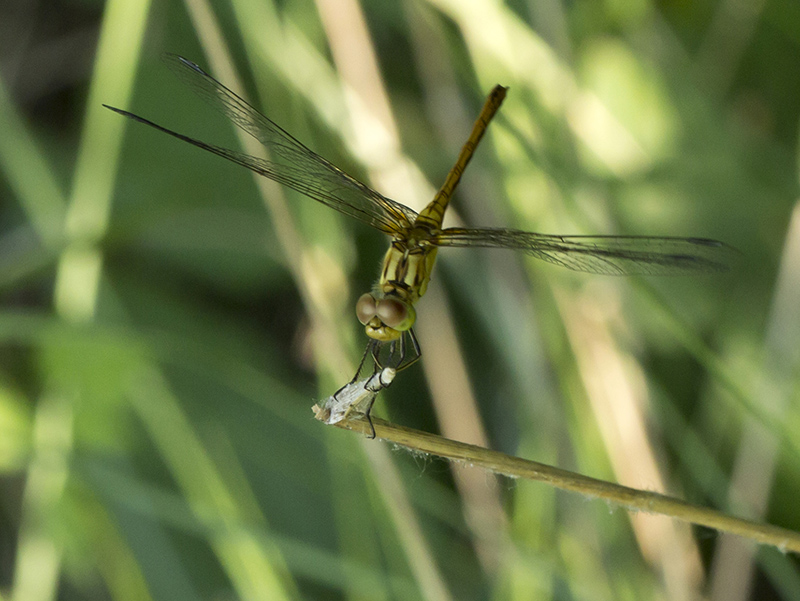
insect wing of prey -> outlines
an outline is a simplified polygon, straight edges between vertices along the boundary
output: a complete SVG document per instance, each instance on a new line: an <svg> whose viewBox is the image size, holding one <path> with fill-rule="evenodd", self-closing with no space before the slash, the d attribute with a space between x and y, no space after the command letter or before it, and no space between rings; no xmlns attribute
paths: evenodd
<svg viewBox="0 0 800 601"><path fill-rule="evenodd" d="M317 419L327 424L334 424L343 420L353 411L368 411L378 393L389 386L392 382L396 374L396 369L387 367L357 382L350 382L334 394L322 402L321 406L315 405L314 409Z"/></svg>

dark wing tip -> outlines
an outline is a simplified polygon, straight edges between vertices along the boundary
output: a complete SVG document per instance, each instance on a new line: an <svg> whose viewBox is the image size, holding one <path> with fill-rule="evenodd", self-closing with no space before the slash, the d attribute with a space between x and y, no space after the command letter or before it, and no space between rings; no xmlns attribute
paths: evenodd
<svg viewBox="0 0 800 601"><path fill-rule="evenodd" d="M125 110L114 107L106 104L102 104L102 106L116 113L131 119L142 122L146 122L148 121L136 115Z"/></svg>
<svg viewBox="0 0 800 601"><path fill-rule="evenodd" d="M133 120L142 123L155 127L158 129L162 130L165 129L155 124L144 118L122 109L117 108L109 105L103 104L104 107L116 113Z"/></svg>
<svg viewBox="0 0 800 601"><path fill-rule="evenodd" d="M700 246L704 246L712 248L718 248L724 252L728 252L734 255L738 255L742 254L736 248L718 240L712 239L691 237L686 239L690 243Z"/></svg>
<svg viewBox="0 0 800 601"><path fill-rule="evenodd" d="M723 272L727 272L735 269L743 257L742 252L732 246L717 240L702 238L691 238L687 240L695 245L709 249L709 255L703 258L713 265L712 271L719 273Z"/></svg>
<svg viewBox="0 0 800 601"><path fill-rule="evenodd" d="M686 240L692 243L698 245L713 247L722 247L726 245L718 240L703 238L697 238L691 237Z"/></svg>
<svg viewBox="0 0 800 601"><path fill-rule="evenodd" d="M127 112L123 110L103 103L102 106L112 111L123 115L127 115L128 113Z"/></svg>
<svg viewBox="0 0 800 601"><path fill-rule="evenodd" d="M161 58L164 63L171 68L188 68L199 73L200 74L209 77L209 74L204 71L199 65L177 54L171 53L163 53Z"/></svg>

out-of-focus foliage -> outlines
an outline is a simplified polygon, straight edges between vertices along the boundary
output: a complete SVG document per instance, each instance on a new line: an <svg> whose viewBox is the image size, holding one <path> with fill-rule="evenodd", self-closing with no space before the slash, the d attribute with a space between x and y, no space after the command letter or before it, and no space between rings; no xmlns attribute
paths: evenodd
<svg viewBox="0 0 800 601"><path fill-rule="evenodd" d="M393 420L635 487L661 491L800 531L800 285L797 131L800 108L800 9L791 2L456 1L252 0L150 3L136 1L33 3L9 0L0 14L0 598L29 599L676 599L799 599L798 560L769 548L741 561L734 541L658 518L626 513L536 484L496 481L493 476L396 451L313 421L311 405L349 380L365 341L351 304L375 279L386 242L382 235L280 187L259 188L247 171L103 109L106 102L215 144L241 149L232 126L179 83L158 59L164 51L187 56L245 94L272 119L330 161L391 197L420 209L442 182L487 93L496 82L510 87L508 98L460 185L452 212L462 222L554 233L694 236L721 239L742 251L740 263L726 276L626 279L577 274L505 252L441 251L431 290L418 306L423 363L401 373L375 409Z"/></svg>

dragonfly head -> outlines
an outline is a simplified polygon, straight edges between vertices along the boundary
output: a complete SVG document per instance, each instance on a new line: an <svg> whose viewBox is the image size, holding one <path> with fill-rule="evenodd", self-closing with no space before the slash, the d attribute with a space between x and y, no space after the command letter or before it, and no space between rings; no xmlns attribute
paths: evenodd
<svg viewBox="0 0 800 601"><path fill-rule="evenodd" d="M365 326L366 334L371 338L384 342L396 340L414 325L416 318L416 313L412 305L396 296L390 296L379 298L369 293L365 293L357 300L356 311L359 321Z"/></svg>

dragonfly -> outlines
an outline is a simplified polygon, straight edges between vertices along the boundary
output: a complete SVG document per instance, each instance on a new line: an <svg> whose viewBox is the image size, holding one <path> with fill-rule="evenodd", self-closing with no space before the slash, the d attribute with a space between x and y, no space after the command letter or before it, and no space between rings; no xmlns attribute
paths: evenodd
<svg viewBox="0 0 800 601"><path fill-rule="evenodd" d="M362 362L371 353L375 362L375 374L385 368L404 369L420 358L421 350L413 329L416 319L415 303L426 293L439 247L485 247L520 251L541 260L580 272L613 275L666 275L719 272L727 269L732 248L719 241L704 238L686 237L552 235L506 228L468 227L442 227L444 216L459 181L492 119L506 96L507 88L498 85L490 92L466 142L442 186L428 205L420 213L379 193L314 152L194 63L177 55L164 55L165 63L181 81L230 121L260 142L269 152L269 159L263 159L201 141L171 130L133 113L106 105L110 110L247 168L388 235L392 239L383 260L380 276L372 290L360 296L356 303L356 314L369 340ZM389 359L380 359L381 348L390 342ZM408 340L413 351L407 353Z"/></svg>

